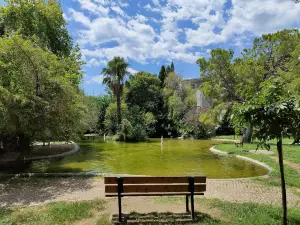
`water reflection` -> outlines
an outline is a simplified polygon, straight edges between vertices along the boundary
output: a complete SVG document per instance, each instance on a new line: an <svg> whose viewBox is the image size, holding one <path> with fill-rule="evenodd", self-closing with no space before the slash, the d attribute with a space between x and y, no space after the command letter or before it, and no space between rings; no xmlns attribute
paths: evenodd
<svg viewBox="0 0 300 225"><path fill-rule="evenodd" d="M264 175L268 173L267 169L247 161L240 160L233 156L220 156L212 154L209 149L214 143L208 140L186 140L164 139L162 144L161 139L152 139L147 142L139 143L124 143L105 141L101 140L87 141L81 142L79 152L71 156L55 160L46 160L34 162L26 167L28 168L22 168L23 172L86 172L93 171L103 173L119 174L175 176L186 175L205 175L210 178L238 178Z"/></svg>

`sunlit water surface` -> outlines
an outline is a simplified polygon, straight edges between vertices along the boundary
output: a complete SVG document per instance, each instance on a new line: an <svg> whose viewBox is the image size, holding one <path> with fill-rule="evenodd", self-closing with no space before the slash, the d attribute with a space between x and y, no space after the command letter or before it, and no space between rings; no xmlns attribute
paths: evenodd
<svg viewBox="0 0 300 225"><path fill-rule="evenodd" d="M37 161L32 163L26 172L97 172L107 174L121 174L142 175L165 176L198 175L205 175L209 178L241 178L266 175L269 171L263 167L247 161L241 160L229 155L223 156L215 155L208 149L215 143L209 140L179 140L171 139L165 140L163 145L160 144L160 139L152 139L146 142L134 143L108 142L104 142L101 140L91 141L87 141L80 143L80 150L73 155L65 157L62 159Z"/></svg>

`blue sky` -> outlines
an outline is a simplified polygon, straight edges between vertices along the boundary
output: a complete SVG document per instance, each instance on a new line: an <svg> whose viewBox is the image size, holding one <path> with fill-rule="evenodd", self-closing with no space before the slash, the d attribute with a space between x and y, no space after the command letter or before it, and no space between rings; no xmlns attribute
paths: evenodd
<svg viewBox="0 0 300 225"><path fill-rule="evenodd" d="M79 43L83 57L87 64L83 68L85 72L84 79L81 86L88 95L97 95L105 93L105 87L102 83L101 69L115 56L121 56L126 58L130 65L130 71L133 73L137 71L145 71L157 74L162 64L168 64L174 61L176 72L187 78L199 77L199 68L195 62L199 57L209 57L209 50L218 47L233 49L237 56L243 48L250 47L254 37L287 28L299 28L300 22L300 4L296 4L291 0L61 0L64 16L68 23L68 29L75 43Z"/></svg>

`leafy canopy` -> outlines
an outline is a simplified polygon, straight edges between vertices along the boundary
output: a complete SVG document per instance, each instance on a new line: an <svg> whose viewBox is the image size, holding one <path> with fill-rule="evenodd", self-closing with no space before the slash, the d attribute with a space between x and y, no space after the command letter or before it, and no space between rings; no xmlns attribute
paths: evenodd
<svg viewBox="0 0 300 225"><path fill-rule="evenodd" d="M53 0L46 1L42 0L35 0L28 2L28 0L6 0L6 6L1 8L1 20L2 34L18 32L20 34L24 37L37 40L41 47L48 49L58 56L63 57L69 56L72 49L72 40L66 28L66 23L63 17L63 13L60 5L57 1Z"/></svg>

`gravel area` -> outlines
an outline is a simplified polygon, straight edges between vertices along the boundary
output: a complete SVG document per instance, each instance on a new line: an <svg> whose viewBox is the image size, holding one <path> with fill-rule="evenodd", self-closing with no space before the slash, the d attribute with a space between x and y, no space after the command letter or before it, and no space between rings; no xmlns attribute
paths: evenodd
<svg viewBox="0 0 300 225"><path fill-rule="evenodd" d="M41 204L54 201L65 201L88 200L99 198L104 198L104 184L103 179L99 178L18 178L14 179L9 179L0 183L0 206L28 206ZM252 202L266 204L281 205L281 192L279 187L268 186L252 182L248 180L208 180L207 185L207 191L204 196L207 198L217 198L223 200L238 202ZM144 211L155 210L149 206L149 198L143 197L138 197L136 198L127 198L124 201L125 207L129 210L136 210L143 211L140 207L144 204L145 209ZM300 207L300 197L292 193L288 188L287 192L288 204L292 207ZM109 211L113 211L117 209L116 199L114 199ZM169 206L163 206L167 208Z"/></svg>
<svg viewBox="0 0 300 225"><path fill-rule="evenodd" d="M264 155L274 155L274 152L266 150L250 150L249 152L253 154Z"/></svg>

